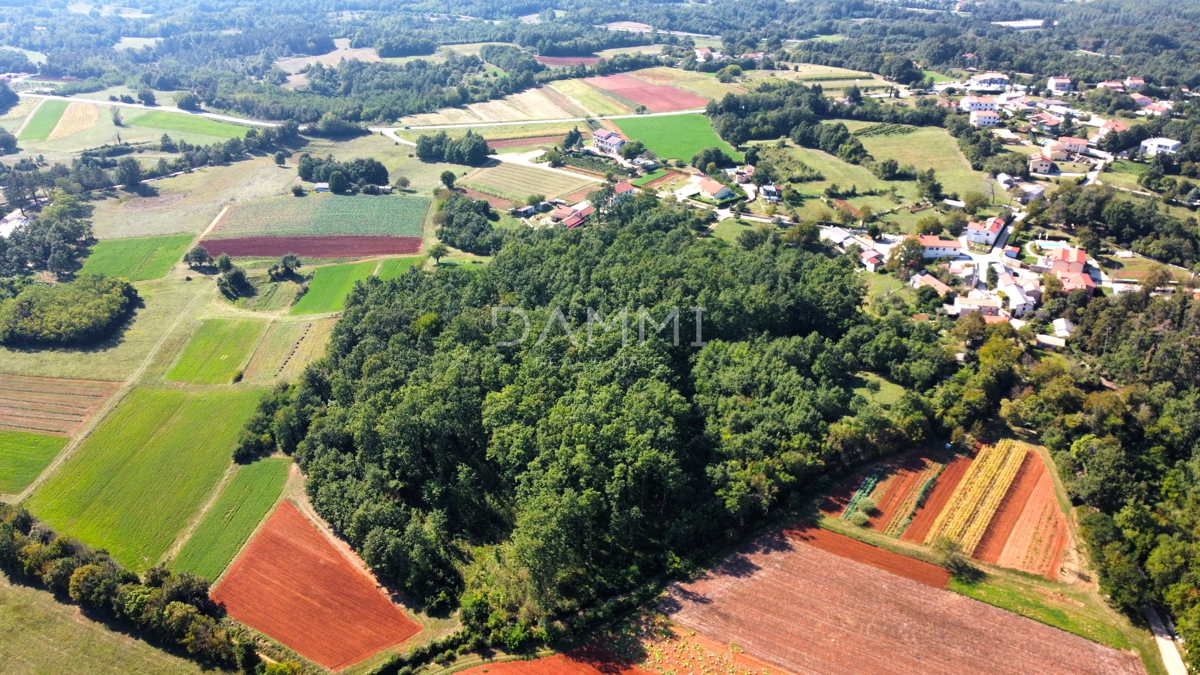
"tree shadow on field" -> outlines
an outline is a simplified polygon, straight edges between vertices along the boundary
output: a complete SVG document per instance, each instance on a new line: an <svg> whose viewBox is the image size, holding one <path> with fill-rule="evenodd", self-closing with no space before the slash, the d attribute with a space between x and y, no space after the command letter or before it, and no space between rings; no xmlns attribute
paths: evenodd
<svg viewBox="0 0 1200 675"><path fill-rule="evenodd" d="M135 194L140 197L144 198L157 197L159 194L159 190L155 187L146 183L138 183L137 185L131 186L122 186L122 190Z"/></svg>

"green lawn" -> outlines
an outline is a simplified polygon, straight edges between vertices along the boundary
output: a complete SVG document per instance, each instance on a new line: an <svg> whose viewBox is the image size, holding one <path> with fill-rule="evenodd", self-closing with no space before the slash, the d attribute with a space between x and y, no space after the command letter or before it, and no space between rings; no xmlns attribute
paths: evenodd
<svg viewBox="0 0 1200 675"><path fill-rule="evenodd" d="M901 166L912 165L922 170L933 168L946 193L956 192L960 194L970 191L984 192L985 174L974 171L959 149L956 140L942 127L919 127L911 133L886 136L864 136L859 138L866 150L878 160L895 159ZM825 167L816 167L823 171Z"/></svg>
<svg viewBox="0 0 1200 675"><path fill-rule="evenodd" d="M155 565L207 499L232 461L231 454L237 435L257 404L259 391L189 393L170 389L144 388L132 392L49 481L36 492L28 504L30 510L60 532L75 537L91 545L108 549L120 562L139 571Z"/></svg>
<svg viewBox="0 0 1200 675"><path fill-rule="evenodd" d="M80 273L97 273L124 278L131 281L137 281L160 278L168 273L172 266L178 262L192 240L192 234L171 236L103 240L97 243L83 265Z"/></svg>
<svg viewBox="0 0 1200 675"><path fill-rule="evenodd" d="M291 314L302 314L323 313L340 311L344 306L344 301L356 282L367 279L373 272L377 264L373 261L361 262L318 268L306 292L291 310Z"/></svg>
<svg viewBox="0 0 1200 675"><path fill-rule="evenodd" d="M63 448L68 439L63 437L15 431L0 431L0 494L17 494L26 488L41 472Z"/></svg>
<svg viewBox="0 0 1200 675"><path fill-rule="evenodd" d="M904 393L904 388L876 374L863 371L857 375L858 384L853 391L868 400L885 407L889 407L899 402ZM867 383L873 383L879 387L877 391L872 391Z"/></svg>
<svg viewBox="0 0 1200 675"><path fill-rule="evenodd" d="M69 103L61 100L44 100L34 115L29 121L19 135L19 141L37 141L46 140L58 123Z"/></svg>
<svg viewBox="0 0 1200 675"><path fill-rule="evenodd" d="M702 114L653 117L643 117L614 120L618 127L628 138L642 141L646 147L662 158L673 158L687 161L700 150L709 147L718 147L736 160L742 160L742 155L738 153L727 143L719 138L712 128L708 117Z"/></svg>
<svg viewBox="0 0 1200 675"><path fill-rule="evenodd" d="M207 320L198 329L176 363L166 375L168 380L198 384L227 384L234 381L257 344L267 326L265 322L254 320Z"/></svg>
<svg viewBox="0 0 1200 675"><path fill-rule="evenodd" d="M278 499L286 482L291 460L286 458L268 458L240 467L217 501L172 563L174 569L199 575L211 580L216 579L230 563L258 525Z"/></svg>
<svg viewBox="0 0 1200 675"><path fill-rule="evenodd" d="M398 277L405 273L408 269L414 266L420 267L424 262L426 258L423 256L409 256L407 257L392 258L384 260L378 272L377 276L381 279L386 280Z"/></svg>
<svg viewBox="0 0 1200 675"><path fill-rule="evenodd" d="M189 132L223 138L243 137L250 127L227 123L196 115L155 110L150 110L144 113L125 119L125 125L172 131Z"/></svg>
<svg viewBox="0 0 1200 675"><path fill-rule="evenodd" d="M670 172L664 169L658 169L651 173L633 180L630 182L637 187L642 187L648 183L655 181L669 174Z"/></svg>

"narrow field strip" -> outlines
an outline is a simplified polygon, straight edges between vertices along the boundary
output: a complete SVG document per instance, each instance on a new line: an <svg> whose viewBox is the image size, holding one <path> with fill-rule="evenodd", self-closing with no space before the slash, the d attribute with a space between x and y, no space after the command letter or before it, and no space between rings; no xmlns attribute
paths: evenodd
<svg viewBox="0 0 1200 675"><path fill-rule="evenodd" d="M81 274L102 274L124 278L130 281L137 281L155 279L165 276L175 264L179 262L187 248L194 238L192 234L172 236L101 240L93 248L80 270Z"/></svg>
<svg viewBox="0 0 1200 675"><path fill-rule="evenodd" d="M926 543L931 543L944 536L960 543L964 552L970 556L974 552L1017 474L1032 452L1025 446L1006 438L993 446L985 446L974 461L943 511L939 514L926 538Z"/></svg>
<svg viewBox="0 0 1200 675"><path fill-rule="evenodd" d="M361 263L354 263L318 268L305 294L292 308L291 314L314 314L340 311L344 306L345 299L358 281L363 281L372 275L377 264L374 260Z"/></svg>
<svg viewBox="0 0 1200 675"><path fill-rule="evenodd" d="M46 433L68 436L78 431L119 387L115 383L6 375L0 375L0 429Z"/></svg>
<svg viewBox="0 0 1200 675"><path fill-rule="evenodd" d="M18 140L25 141L43 141L47 139L58 123L69 104L67 101L55 100L44 100L21 130L18 136Z"/></svg>
<svg viewBox="0 0 1200 675"><path fill-rule="evenodd" d="M0 431L0 494L17 494L30 484L64 447L69 440L64 437L15 431Z"/></svg>
<svg viewBox="0 0 1200 675"><path fill-rule="evenodd" d="M214 319L204 321L166 376L166 380L199 384L227 384L235 381L241 374L243 365L255 348L267 326L266 322L257 320L234 320Z"/></svg>
<svg viewBox="0 0 1200 675"><path fill-rule="evenodd" d="M417 237L421 235L430 200L420 197L398 196L361 196L313 195L302 198L290 196L231 205L207 239L240 238L255 236L374 236Z"/></svg>

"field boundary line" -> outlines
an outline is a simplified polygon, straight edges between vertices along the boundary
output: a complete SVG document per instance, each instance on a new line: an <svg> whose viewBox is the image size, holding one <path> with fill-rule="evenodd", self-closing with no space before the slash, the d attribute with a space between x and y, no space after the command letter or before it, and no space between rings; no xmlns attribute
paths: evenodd
<svg viewBox="0 0 1200 675"><path fill-rule="evenodd" d="M547 124L573 122L583 122L589 120L584 116L574 118L540 119L495 122L463 123L436 125L419 125L380 127L371 127L367 130L374 132L397 131L405 130L414 131L446 129L486 127L491 126L509 126L533 124ZM694 108L684 110L655 112L640 114L635 113L592 117L590 119L603 120L665 116L689 114L704 114L707 108ZM415 143L398 139L407 144L415 145Z"/></svg>
<svg viewBox="0 0 1200 675"><path fill-rule="evenodd" d="M210 581L210 588L216 588L245 552L248 547L254 542L270 519L278 509L282 502L288 499L288 494L295 475L299 475L299 467L291 458L284 455L279 455L287 458L289 462L288 477L275 501L271 505L241 546L218 576ZM275 457L277 453L269 456L265 459Z"/></svg>
<svg viewBox="0 0 1200 675"><path fill-rule="evenodd" d="M193 246L199 244L197 243L216 229L216 227L223 218L232 205L230 204L226 204L210 223L206 229L193 240Z"/></svg>
<svg viewBox="0 0 1200 675"><path fill-rule="evenodd" d="M169 561L177 555L191 538L201 523L228 486L241 465L231 462L218 482L214 487L207 501L183 529L178 533L171 547L160 556L159 562L164 563Z"/></svg>
<svg viewBox="0 0 1200 675"><path fill-rule="evenodd" d="M23 122L18 129L13 132L13 137L19 137L25 128L35 116L47 99L41 99L30 113L28 114Z"/></svg>
<svg viewBox="0 0 1200 675"><path fill-rule="evenodd" d="M21 92L18 96L47 100L59 100L69 102L89 102L101 106L132 108L137 110L150 111L158 111L189 116L206 118L228 123L262 127L280 127L279 123L237 117L209 112L190 112L177 107L156 105L149 107L139 103L126 103L118 101L110 101L98 99L84 99L67 96L25 93Z"/></svg>
<svg viewBox="0 0 1200 675"><path fill-rule="evenodd" d="M178 315L175 320L160 337L134 372L123 382L80 430L78 434L69 441L38 477L17 496L17 502L24 502L54 474L75 452L134 387L141 378L169 336L173 333L207 289L202 287Z"/></svg>

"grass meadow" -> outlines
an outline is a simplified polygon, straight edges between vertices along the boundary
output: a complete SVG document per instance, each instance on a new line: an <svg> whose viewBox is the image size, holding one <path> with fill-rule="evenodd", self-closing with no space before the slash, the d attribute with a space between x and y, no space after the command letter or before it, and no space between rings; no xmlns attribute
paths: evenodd
<svg viewBox="0 0 1200 675"><path fill-rule="evenodd" d="M859 138L866 150L878 160L895 159L901 165L912 165L920 169L934 168L945 193L957 192L961 195L969 191L984 191L985 175L974 171L959 149L956 141L945 129L938 127L919 127L911 133L882 136L863 136ZM816 167L823 171L825 167Z"/></svg>
<svg viewBox="0 0 1200 675"><path fill-rule="evenodd" d="M20 141L45 141L54 129L69 104L67 101L45 99L38 108L18 137Z"/></svg>
<svg viewBox="0 0 1200 675"><path fill-rule="evenodd" d="M258 343L268 324L257 320L238 320L213 319L204 321L167 375L167 380L199 384L227 384L233 382L241 372L244 364Z"/></svg>
<svg viewBox="0 0 1200 675"><path fill-rule="evenodd" d="M165 276L180 259L193 239L193 235L177 235L173 236L102 240L97 243L83 265L80 273L97 273L124 278L131 281L155 279Z"/></svg>
<svg viewBox="0 0 1200 675"><path fill-rule="evenodd" d="M27 503L31 511L61 532L110 551L117 560L138 571L151 567L171 547L178 534L197 513L232 462L231 454L236 437L260 398L257 390L193 393L157 388L143 388L134 390Z"/></svg>
<svg viewBox="0 0 1200 675"><path fill-rule="evenodd" d="M211 580L216 579L230 563L258 525L276 503L286 482L291 461L287 458L267 458L238 468L234 476L170 566L177 571L193 573Z"/></svg>
<svg viewBox="0 0 1200 675"><path fill-rule="evenodd" d="M420 267L424 262L426 258L423 256L408 256L404 257L390 258L383 261L378 271L377 275L381 280L386 280L398 277L402 275L410 268L414 266Z"/></svg>
<svg viewBox="0 0 1200 675"><path fill-rule="evenodd" d="M708 117L701 114L652 117L626 118L614 121L621 131L629 138L643 141L646 147L662 158L689 160L699 151L708 147L717 147L737 160L742 160L742 155L734 150L730 145L718 137L712 128Z"/></svg>
<svg viewBox="0 0 1200 675"><path fill-rule="evenodd" d="M230 208L210 238L231 238L251 236L321 236L344 235L375 236L382 235L420 237L430 202L427 198L406 196L345 196L322 194L302 198L291 196L234 205Z"/></svg>
<svg viewBox="0 0 1200 675"><path fill-rule="evenodd" d="M374 260L358 263L353 263L323 267L317 269L307 291L291 309L291 314L307 314L324 313L340 311L344 306L344 301L356 282L367 279L373 272L377 264Z"/></svg>
<svg viewBox="0 0 1200 675"><path fill-rule="evenodd" d="M572 193L595 184L597 180L586 176L574 176L533 167L513 164L500 164L485 168L469 174L467 178L461 181L461 185L497 196L510 199L524 199L530 194L537 191L549 198L553 198Z"/></svg>
<svg viewBox="0 0 1200 675"><path fill-rule="evenodd" d="M124 121L127 125L137 127L146 127L158 130L184 132L216 137L225 139L244 136L250 127L223 122L196 115L170 112L158 110L150 110L138 115L129 117Z"/></svg>
<svg viewBox="0 0 1200 675"><path fill-rule="evenodd" d="M574 101L594 114L603 116L629 114L633 110L606 93L582 80L574 79L555 81L547 85L551 88Z"/></svg>
<svg viewBox="0 0 1200 675"><path fill-rule="evenodd" d="M0 494L18 494L35 480L42 471L64 447L68 440L64 437L15 431L0 431Z"/></svg>

